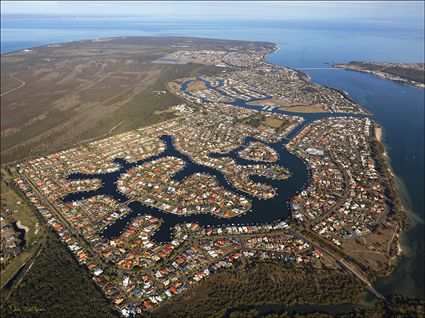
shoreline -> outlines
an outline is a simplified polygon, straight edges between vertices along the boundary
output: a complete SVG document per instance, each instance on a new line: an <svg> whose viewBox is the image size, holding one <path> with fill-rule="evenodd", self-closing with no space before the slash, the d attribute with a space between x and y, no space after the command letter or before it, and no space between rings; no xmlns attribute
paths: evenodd
<svg viewBox="0 0 425 318"><path fill-rule="evenodd" d="M389 80L398 84L405 86L414 88L425 89L425 83L418 82L406 79L399 76L394 75L387 73L383 74L378 71L366 69L363 69L355 66L351 66L347 63L344 63L340 64L336 64L332 65L332 67L345 70L363 73L368 74L384 79Z"/></svg>
<svg viewBox="0 0 425 318"><path fill-rule="evenodd" d="M408 197L403 195L401 179L397 177L392 168L389 155L388 157L387 148L383 140L383 127L375 122L373 126L375 140L374 144L377 146L372 145L375 149L375 159L379 164L381 168L381 174L386 187L388 191L388 197L390 201L390 211L386 218L397 224L393 237L388 244L395 245L395 255L389 254L392 267L389 272L382 275L377 275L375 282L390 277L396 269L400 267L400 261L406 253L406 248L403 247L402 239L408 233L411 226L408 205Z"/></svg>
<svg viewBox="0 0 425 318"><path fill-rule="evenodd" d="M382 145L382 151L383 159L382 157L379 164L382 164L383 170L383 171L387 171L390 172L391 176L388 181L387 185L389 188L393 187L393 184L395 180L395 176L393 172L392 171L388 156L386 150L386 148L382 141L382 127L378 125L377 125L374 132L376 140L378 141L378 143ZM398 198L398 191L395 190L397 189L393 189L393 190L397 196ZM396 238L398 244L399 243L399 239L398 234ZM398 215L399 211L395 211L395 215ZM401 232L402 230L403 229L399 230L396 230ZM383 180L386 181L388 180Z"/></svg>
<svg viewBox="0 0 425 318"><path fill-rule="evenodd" d="M278 43L270 41L246 40L236 40L211 37L200 36L180 35L122 35L120 36L92 37L80 39L73 39L53 42L49 42L44 44L37 44L19 49L14 49L10 51L1 51L0 54L1 56L9 54L18 53L22 51L22 53L29 53L35 49L46 48L67 45L74 43L91 42L105 42L119 39L140 38L157 38L161 39L166 38L193 39L197 40L218 41L242 43L253 43L264 46L265 45L272 45L272 53L279 50Z"/></svg>
<svg viewBox="0 0 425 318"><path fill-rule="evenodd" d="M293 70L299 74L305 82L312 83L323 87L331 90L337 93L341 94L341 96L349 102L357 106L360 109L352 114L358 114L362 115L371 116L372 114L370 111L359 104L354 102L351 98L347 92L339 89L322 84L314 82L310 76L306 73L296 68L274 63L267 61L267 56L268 56L278 51L274 48L269 52L264 55L261 61L265 64L285 69ZM314 112L302 112L305 113L321 113L316 111ZM278 47L278 43L274 42L275 47ZM291 111L285 110L289 112ZM335 67L334 65L331 66Z"/></svg>
<svg viewBox="0 0 425 318"><path fill-rule="evenodd" d="M27 233L31 230L27 227L28 226L23 225L20 220L16 222L16 226L21 230L24 230L26 234Z"/></svg>
<svg viewBox="0 0 425 318"><path fill-rule="evenodd" d="M378 125L376 125L375 128L375 138L380 142L382 142L382 127Z"/></svg>

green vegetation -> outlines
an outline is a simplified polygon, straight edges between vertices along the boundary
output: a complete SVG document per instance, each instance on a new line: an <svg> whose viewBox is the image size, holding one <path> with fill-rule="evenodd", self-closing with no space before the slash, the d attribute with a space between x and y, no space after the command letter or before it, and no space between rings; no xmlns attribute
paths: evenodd
<svg viewBox="0 0 425 318"><path fill-rule="evenodd" d="M256 128L260 128L264 126L270 127L275 129L276 133L280 133L286 129L289 126L290 122L286 120L277 119L269 118L264 115L260 113L256 114L253 114L246 118L242 119L240 119L240 122L242 122L248 125L250 125Z"/></svg>
<svg viewBox="0 0 425 318"><path fill-rule="evenodd" d="M1 282L0 287L2 288L28 260L35 252L43 236L44 230L37 216L35 215L32 207L26 198L21 197L14 187L9 182L9 175L6 171L2 169L1 194L1 215L15 222L21 221L19 222L28 229L25 234L25 245L21 253L12 259L4 261L1 266L0 278Z"/></svg>
<svg viewBox="0 0 425 318"><path fill-rule="evenodd" d="M20 283L5 302L5 298L9 293L8 289L2 291L2 302L1 317L7 317L100 317L105 318L118 316L107 299L103 297L85 271L76 261L71 254L51 231L46 230L46 239L43 243L42 251L33 264Z"/></svg>
<svg viewBox="0 0 425 318"><path fill-rule="evenodd" d="M186 102L168 91L166 87L167 82L174 79L184 77L195 77L199 75L212 75L219 71L218 67L193 64L186 65L161 65L163 72L153 84L149 86L127 103L114 112L112 117L115 125L121 122L124 124L120 127L120 131L124 131L154 124L175 117L175 115L171 113L160 112L174 105ZM166 93L154 93L164 91Z"/></svg>
<svg viewBox="0 0 425 318"><path fill-rule="evenodd" d="M277 304L285 306L291 306L297 304L333 304L352 303L360 300L364 289L361 283L349 273L335 270L322 271L303 269L285 269L282 263L257 263L242 265L227 270L211 277L200 286L194 288L179 296L175 300L163 305L153 312L153 317L222 317L231 309L245 304L256 305Z"/></svg>
<svg viewBox="0 0 425 318"><path fill-rule="evenodd" d="M375 159L377 165L377 169L380 174L382 181L386 186L385 190L385 194L388 200L390 207L389 216L400 226L400 230L406 228L407 216L403 206L400 196L396 193L396 185L393 177L389 169L389 163L387 158L385 154L385 148L383 144L372 137L370 141L372 153Z"/></svg>
<svg viewBox="0 0 425 318"><path fill-rule="evenodd" d="M9 263L6 268L1 270L1 274L0 278L1 284L1 288L3 288L9 281L19 270L25 263L29 260L36 250L36 248L39 245L35 246L34 246L30 249L24 250Z"/></svg>
<svg viewBox="0 0 425 318"><path fill-rule="evenodd" d="M170 106L182 101L166 91L165 82L185 75L210 74L222 72L222 68L197 64L179 65L169 65L152 62L179 49L178 46L185 45L189 49L228 49L236 45L251 47L255 43L247 42L186 38L160 37L129 37L125 39L118 38L110 39L104 42L90 41L69 42L56 47L39 47L34 49L32 53L23 55L19 52L12 52L2 55L2 92L6 92L19 84L18 80L11 78L9 74L14 73L20 81L24 81L26 85L2 97L2 141L1 145L2 163L19 161L31 157L37 157L68 148L93 138L99 138L158 122L175 115L171 113L160 113ZM256 43L268 47L274 45L269 43Z"/></svg>
<svg viewBox="0 0 425 318"><path fill-rule="evenodd" d="M1 207L2 215L8 210L15 221L21 221L21 224L30 229L25 233L26 246L28 247L32 245L40 235L40 226L39 221L37 217L34 213L32 208L26 201L26 199L22 198L16 191L9 186L3 181L1 181Z"/></svg>
<svg viewBox="0 0 425 318"><path fill-rule="evenodd" d="M186 102L168 91L166 83L177 78L184 77L194 77L202 74L215 75L220 69L219 67L194 64L173 65L159 64L154 64L156 69L161 68L161 73L152 84L148 86L126 103L115 110L112 115L106 118L90 129L89 133L83 136L85 139L98 137L103 135L112 129L111 134L116 134L154 124L175 117L174 112L165 111L172 106Z"/></svg>
<svg viewBox="0 0 425 318"><path fill-rule="evenodd" d="M378 301L373 308L363 309L354 309L345 313L330 313L318 311L310 311L303 313L290 313L287 311L276 313L261 313L261 311L255 308L244 310L237 310L233 311L225 317L234 318L252 318L256 317L271 318L287 318L291 317L298 318L329 318L333 317L344 318L364 317L368 318L387 317L403 317L416 318L424 317L425 313L425 300L421 299L411 299L398 295L390 295L387 300Z"/></svg>
<svg viewBox="0 0 425 318"><path fill-rule="evenodd" d="M418 66L417 68L413 68L395 64L383 63L354 62L350 62L346 65L350 66L354 66L358 67L362 70L379 71L405 79L416 82L421 83L425 83L425 74L419 64L412 64Z"/></svg>

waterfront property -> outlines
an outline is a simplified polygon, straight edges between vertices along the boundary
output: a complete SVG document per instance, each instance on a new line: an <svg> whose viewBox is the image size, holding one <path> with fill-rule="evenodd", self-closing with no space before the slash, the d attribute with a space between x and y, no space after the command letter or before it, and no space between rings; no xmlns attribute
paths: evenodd
<svg viewBox="0 0 425 318"><path fill-rule="evenodd" d="M174 106L181 116L147 127L138 129L18 164L15 182L72 252L80 264L84 264L106 296L126 315L133 311L150 310L195 284L243 259L272 259L317 269L330 268L347 269L325 245L305 233L312 233L323 238L337 250L351 239L365 236L376 237L376 229L387 218L390 201L384 194L389 185L380 181L379 161L372 147L374 124L362 108L348 99L343 93L311 83L302 73L264 63L264 56L271 48L259 48L254 50L203 52L178 51L158 59L155 63L199 63L221 65L226 69L222 77L206 77L176 79L166 84L168 91L185 100L185 104ZM322 114L306 115L290 113L278 108L290 105L324 110ZM356 275L363 277L353 261L351 267Z"/></svg>

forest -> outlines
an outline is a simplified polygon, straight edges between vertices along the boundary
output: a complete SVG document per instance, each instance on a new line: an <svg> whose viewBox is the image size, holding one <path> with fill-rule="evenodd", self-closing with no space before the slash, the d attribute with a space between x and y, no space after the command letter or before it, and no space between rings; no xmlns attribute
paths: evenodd
<svg viewBox="0 0 425 318"><path fill-rule="evenodd" d="M230 309L247 304L253 305L278 304L284 306L291 306L297 304L331 304L352 303L360 300L364 290L362 284L349 273L337 270L317 271L318 270L284 268L282 264L275 262L263 262L261 263L241 264L206 280L201 286L195 287L168 303L163 305L153 312L153 317L223 317Z"/></svg>
<svg viewBox="0 0 425 318"><path fill-rule="evenodd" d="M424 317L425 313L425 299L414 299L406 298L400 295L390 295L387 299L378 301L372 308L364 309L359 308L351 310L345 313L329 313L317 311L312 311L304 313L291 313L287 311L284 311L280 313L263 313L255 308L246 310L236 310L225 316L227 318L254 318L258 317L267 318L361 318L396 317L402 317L417 318Z"/></svg>
<svg viewBox="0 0 425 318"><path fill-rule="evenodd" d="M26 275L17 279L13 290L3 289L1 293L1 317L53 317L74 317L94 317L111 318L119 316L110 303L97 288L87 272L79 265L70 253L51 230L47 230L47 236L42 247L42 251L36 259L33 265ZM20 283L16 285L22 277ZM6 299L10 292L10 296Z"/></svg>

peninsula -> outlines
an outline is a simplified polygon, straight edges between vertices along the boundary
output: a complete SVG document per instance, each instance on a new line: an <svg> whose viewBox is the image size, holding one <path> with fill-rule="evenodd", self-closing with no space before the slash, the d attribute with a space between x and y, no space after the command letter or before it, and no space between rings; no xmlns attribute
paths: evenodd
<svg viewBox="0 0 425 318"><path fill-rule="evenodd" d="M393 270L398 251L398 237L404 226L404 212L396 194L390 169L379 135L379 127L370 117L370 113L349 99L345 93L313 83L301 72L265 62L265 56L277 49L274 43L178 38L121 37L62 43L5 54L2 62L6 91L2 98L2 139L3 169L18 192L30 204L48 232L53 231L96 286L120 314L128 317L149 312L153 316L177 316L177 304L189 303L192 296L208 294L200 284L233 272L244 278L238 291L249 293L249 277L255 278L265 263L275 269L272 286L279 282L274 299L304 299L303 290L312 287L323 303L357 301L366 288L378 298L384 298L372 285L374 277L387 275ZM285 289L293 277L309 277L316 282L297 282L298 294ZM27 84L11 83L16 77Z"/></svg>
<svg viewBox="0 0 425 318"><path fill-rule="evenodd" d="M369 73L380 77L395 81L402 84L415 87L425 88L425 63L389 63L367 62L362 62L352 61L346 64L335 64L334 67L339 68L361 72Z"/></svg>

